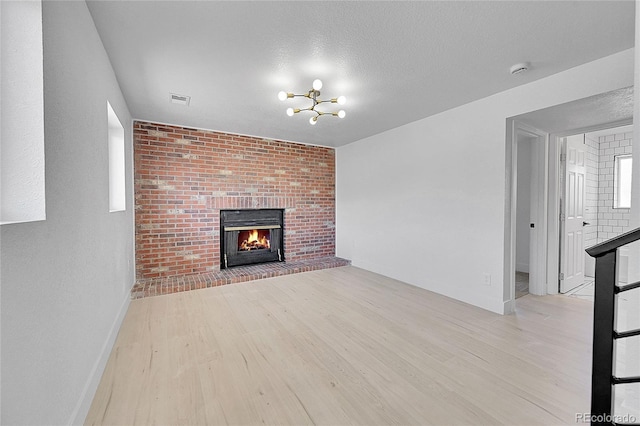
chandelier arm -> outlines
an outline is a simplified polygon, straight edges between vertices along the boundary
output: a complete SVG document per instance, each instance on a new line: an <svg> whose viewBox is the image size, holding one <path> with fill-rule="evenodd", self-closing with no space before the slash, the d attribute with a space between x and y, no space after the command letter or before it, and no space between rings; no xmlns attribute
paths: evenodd
<svg viewBox="0 0 640 426"><path fill-rule="evenodd" d="M319 115L327 115L338 116L339 112L333 112L321 111L313 109L313 110L309 108L303 110L309 110L315 112Z"/></svg>

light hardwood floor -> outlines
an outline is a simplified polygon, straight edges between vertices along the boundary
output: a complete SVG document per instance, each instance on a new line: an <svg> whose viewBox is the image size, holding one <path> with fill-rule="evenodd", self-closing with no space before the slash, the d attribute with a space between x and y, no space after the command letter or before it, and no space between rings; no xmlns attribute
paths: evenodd
<svg viewBox="0 0 640 426"><path fill-rule="evenodd" d="M518 299L516 315L501 316L350 266L132 301L85 423L90 424L329 424L333 425L352 424L498 424L523 425L575 424L576 413L589 412L591 319L593 305L587 301L561 296L526 296Z"/></svg>

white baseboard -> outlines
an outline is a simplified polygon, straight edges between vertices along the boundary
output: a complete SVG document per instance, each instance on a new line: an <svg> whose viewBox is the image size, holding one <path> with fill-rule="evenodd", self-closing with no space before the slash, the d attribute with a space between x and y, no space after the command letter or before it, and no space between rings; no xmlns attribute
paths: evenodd
<svg viewBox="0 0 640 426"><path fill-rule="evenodd" d="M518 272L529 273L529 265L524 263L517 263L516 266L516 271Z"/></svg>
<svg viewBox="0 0 640 426"><path fill-rule="evenodd" d="M70 417L68 425L83 425L89 410L99 384L119 331L129 306L131 299L130 293L127 291L125 299L122 303L119 311L112 325L107 338L104 343L99 357L96 361L89 376L76 406Z"/></svg>
<svg viewBox="0 0 640 426"><path fill-rule="evenodd" d="M515 299L510 299L512 300L504 301L503 304L503 315L508 315L514 312L515 312Z"/></svg>

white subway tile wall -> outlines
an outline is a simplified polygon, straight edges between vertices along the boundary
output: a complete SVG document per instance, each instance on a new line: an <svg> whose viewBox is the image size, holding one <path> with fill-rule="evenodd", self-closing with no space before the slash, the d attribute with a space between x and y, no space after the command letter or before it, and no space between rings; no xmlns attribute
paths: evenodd
<svg viewBox="0 0 640 426"><path fill-rule="evenodd" d="M614 177L615 173L614 156L622 154L630 154L632 151L632 133L618 133L599 137L598 164L598 173L597 230L597 243L601 242L618 235L629 230L629 209L621 208L613 208L614 204ZM590 200L589 189L589 177L587 177L587 207L589 207ZM588 175L591 172L587 170Z"/></svg>

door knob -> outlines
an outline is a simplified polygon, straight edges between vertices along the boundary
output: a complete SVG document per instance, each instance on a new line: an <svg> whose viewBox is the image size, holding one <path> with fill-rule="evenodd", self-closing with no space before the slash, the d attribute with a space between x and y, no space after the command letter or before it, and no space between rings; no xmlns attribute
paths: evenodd
<svg viewBox="0 0 640 426"><path fill-rule="evenodd" d="M586 226L591 224L587 222L585 222L583 221L583 226Z"/></svg>

